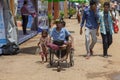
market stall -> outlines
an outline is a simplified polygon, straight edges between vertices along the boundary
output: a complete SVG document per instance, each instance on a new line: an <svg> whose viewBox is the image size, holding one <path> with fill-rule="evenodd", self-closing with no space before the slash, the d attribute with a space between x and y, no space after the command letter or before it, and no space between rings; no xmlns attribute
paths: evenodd
<svg viewBox="0 0 120 80"><path fill-rule="evenodd" d="M0 0L0 54L16 54L19 48L19 44L20 44L36 35L37 35L38 31L38 25L39 27L38 21L39 15L38 15L34 18L33 18L30 16L27 28L28 30L29 35L28 33L28 35L24 35L22 34L22 30L21 26L20 26L16 25L19 23L15 23L18 21L18 15L20 15L20 13L19 13L24 0ZM38 0L27 0L29 3L28 8L29 6L30 11L32 11L36 12L37 15L38 11ZM20 25L22 24L22 21L20 21Z"/></svg>
<svg viewBox="0 0 120 80"><path fill-rule="evenodd" d="M1 29L0 34L1 32L0 36L1 34L0 39L0 54L15 54L17 52L18 48L18 39L17 28L14 21L14 18L11 11L9 3L11 2L8 0L2 0L0 1L1 7L1 12L0 10L1 15L0 13L1 21L1 23L0 24L1 28L0 31Z"/></svg>
<svg viewBox="0 0 120 80"><path fill-rule="evenodd" d="M23 34L22 26L22 22L21 11L20 12L22 5L23 7L24 0L17 0L18 4L17 9L17 13L16 18L18 30L18 43L20 44L31 38L36 35L37 35L38 23L38 19L37 18L39 17L32 17L32 15L30 15L28 16L28 20L27 29L26 29L28 34L26 35ZM27 0L28 2L28 9L31 13L35 13L36 12L37 14L37 10L35 9L37 5L35 5L37 2L37 0Z"/></svg>

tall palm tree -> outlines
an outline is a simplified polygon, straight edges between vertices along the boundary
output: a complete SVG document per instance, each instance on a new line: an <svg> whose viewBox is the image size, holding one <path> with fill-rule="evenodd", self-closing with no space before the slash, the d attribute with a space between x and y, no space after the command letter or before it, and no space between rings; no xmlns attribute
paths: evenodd
<svg viewBox="0 0 120 80"><path fill-rule="evenodd" d="M54 14L54 19L57 19L59 16L59 0L52 0L55 2L53 2Z"/></svg>
<svg viewBox="0 0 120 80"><path fill-rule="evenodd" d="M52 10L54 13L54 19L57 19L59 16L59 0L48 0L48 13L51 14L52 14Z"/></svg>
<svg viewBox="0 0 120 80"><path fill-rule="evenodd" d="M48 14L52 14L52 4L53 4L52 0L48 0Z"/></svg>

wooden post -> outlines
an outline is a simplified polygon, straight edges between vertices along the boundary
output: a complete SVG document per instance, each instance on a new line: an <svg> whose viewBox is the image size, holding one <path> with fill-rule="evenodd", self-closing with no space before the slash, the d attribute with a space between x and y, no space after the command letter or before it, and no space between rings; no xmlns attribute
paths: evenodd
<svg viewBox="0 0 120 80"><path fill-rule="evenodd" d="M53 2L54 12L54 19L55 19L59 18L59 2Z"/></svg>
<svg viewBox="0 0 120 80"><path fill-rule="evenodd" d="M52 14L52 2L48 2L48 14Z"/></svg>
<svg viewBox="0 0 120 80"><path fill-rule="evenodd" d="M15 5L14 7L15 3L14 5L14 0L10 0L10 9L12 12L12 13L14 20L16 27L17 25L16 20L15 9Z"/></svg>
<svg viewBox="0 0 120 80"><path fill-rule="evenodd" d="M10 0L10 8L12 12L12 15L15 16L15 11L14 0Z"/></svg>
<svg viewBox="0 0 120 80"><path fill-rule="evenodd" d="M65 0L64 3L64 16L65 18L68 17L68 9L67 0Z"/></svg>

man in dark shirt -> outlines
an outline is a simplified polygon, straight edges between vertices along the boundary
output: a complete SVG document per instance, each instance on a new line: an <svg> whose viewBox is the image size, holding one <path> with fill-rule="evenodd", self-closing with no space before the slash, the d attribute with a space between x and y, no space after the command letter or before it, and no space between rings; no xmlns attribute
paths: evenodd
<svg viewBox="0 0 120 80"><path fill-rule="evenodd" d="M26 35L27 33L26 29L28 21L28 17L30 14L29 9L28 11L27 6L28 2L26 1L24 1L24 3L21 9L22 21L23 19L22 24L23 30L23 34Z"/></svg>

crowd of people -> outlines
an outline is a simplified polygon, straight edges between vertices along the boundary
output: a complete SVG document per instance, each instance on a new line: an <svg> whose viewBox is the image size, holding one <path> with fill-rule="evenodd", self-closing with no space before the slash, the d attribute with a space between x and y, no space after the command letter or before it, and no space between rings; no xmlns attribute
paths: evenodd
<svg viewBox="0 0 120 80"><path fill-rule="evenodd" d="M91 58L89 57L95 54L94 53L93 49L97 41L97 36L101 35L103 48L103 57L107 58L109 54L108 55L108 50L111 45L113 41L112 36L114 32L113 22L114 23L117 19L118 21L118 15L117 17L115 7L111 7L111 6L110 2L104 2L103 6L103 10L98 9L97 4L98 3L94 1L90 1L90 2L89 6L85 7L83 10L79 7L78 11L80 8L80 14L79 11L77 15L77 16L82 18L79 21L78 19L78 23L80 23L80 35L84 34L83 33L83 28L85 25L85 43L87 55L86 54L86 59L87 59ZM41 49L40 55L41 53L42 57L42 61L44 62L44 55L46 58L46 62L47 60L47 47L53 48L48 44L51 43L51 38L53 43L53 44L57 46L57 47L59 46L64 47L66 44L67 48L67 54L65 58L63 59L67 59L69 50L72 47L74 50L74 46L73 44L74 40L70 33L65 27L65 21L59 19L59 20L54 23L56 23L56 27L54 27L51 31L47 33L47 32L43 30L42 35L38 44ZM68 38L71 38L71 42L69 42ZM90 40L90 36L92 39L92 41L91 41ZM83 16L79 16L78 14L82 15ZM49 38L48 36L49 33ZM90 41L91 43L90 45Z"/></svg>
<svg viewBox="0 0 120 80"><path fill-rule="evenodd" d="M100 28L100 33L102 38L103 46L103 57L107 58L108 56L108 49L112 43L113 39L112 41L112 35L114 32L114 28L113 26L115 25L113 25L116 20L118 21L118 16L115 8L115 4L113 7L113 3L111 7L110 2L105 2L103 5L103 10L98 9L97 4L96 2L92 1L90 2L90 6L89 8L85 8L83 12L81 24L80 26L81 26L80 30L80 34L82 34L82 27L83 27L85 22L86 22L85 29L85 35L86 41L85 44L86 42L87 57L85 58L89 58L92 54L93 56L93 48L97 41L97 37L95 36L99 36L99 30ZM92 39L92 43L90 45L90 35Z"/></svg>

